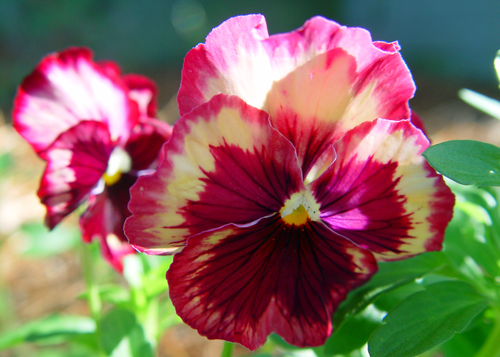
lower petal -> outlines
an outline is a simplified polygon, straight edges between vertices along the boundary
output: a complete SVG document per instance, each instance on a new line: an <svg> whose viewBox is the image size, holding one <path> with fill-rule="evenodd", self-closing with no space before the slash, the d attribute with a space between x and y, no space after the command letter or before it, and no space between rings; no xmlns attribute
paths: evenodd
<svg viewBox="0 0 500 357"><path fill-rule="evenodd" d="M127 205L129 198L129 188L135 181L135 177L128 175L123 175L121 179L114 185L106 188L101 194L89 197L89 206L80 219L80 226L82 231L83 241L90 242L95 239L99 240L102 254L106 261L108 261L112 267L121 273L123 269L122 259L129 254L135 253L135 251L129 244L127 239L124 234L123 229L124 221L130 214L127 209Z"/></svg>
<svg viewBox="0 0 500 357"><path fill-rule="evenodd" d="M47 160L47 166L43 175L38 193L41 201L47 208L46 224L51 229L67 215L77 208L88 196L92 190L97 184L106 170L109 157L113 149L114 145L111 141L109 132L105 124L95 121L83 121L74 127L61 134L44 153Z"/></svg>
<svg viewBox="0 0 500 357"><path fill-rule="evenodd" d="M322 345L332 331L331 318L333 313L349 291L367 281L377 269L375 259L370 253L335 235L321 223L309 222L302 226L287 225L277 216L263 219L251 226L246 227L226 226L217 230L190 237L185 248L174 256L174 262L167 274L170 290L170 296L179 316L202 335L212 339L221 339L239 343L253 351L263 344L270 333L275 332L281 336L289 343L302 347Z"/></svg>

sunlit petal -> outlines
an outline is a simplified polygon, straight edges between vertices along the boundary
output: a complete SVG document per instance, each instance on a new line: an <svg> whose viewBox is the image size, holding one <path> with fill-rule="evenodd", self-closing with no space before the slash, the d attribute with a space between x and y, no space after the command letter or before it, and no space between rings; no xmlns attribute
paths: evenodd
<svg viewBox="0 0 500 357"><path fill-rule="evenodd" d="M263 16L258 15L232 17L213 30L207 37L205 44L200 44L185 56L182 74L182 80L177 99L181 116L195 107L207 101L216 94L223 93L237 95L249 104L262 109L266 97L274 79L269 57L260 42L268 37L267 27Z"/></svg>
<svg viewBox="0 0 500 357"><path fill-rule="evenodd" d="M194 49L186 56L178 99L181 113L185 113L219 93L238 95L249 104L269 112L273 125L295 145L303 172L307 175L324 150L347 131L363 122L381 118L396 120L410 118L408 101L413 95L415 88L411 75L399 53L399 46L395 43L373 42L368 31L358 28L343 27L332 21L319 17L312 18L298 30L268 37L264 18L257 15L233 17L213 30L203 44Z"/></svg>

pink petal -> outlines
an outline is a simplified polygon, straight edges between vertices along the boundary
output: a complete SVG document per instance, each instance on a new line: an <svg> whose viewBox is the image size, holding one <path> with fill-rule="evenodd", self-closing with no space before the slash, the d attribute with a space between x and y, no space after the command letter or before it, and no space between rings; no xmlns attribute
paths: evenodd
<svg viewBox="0 0 500 357"><path fill-rule="evenodd" d="M140 250L148 249L151 254L153 248L160 253L183 246L187 237L203 231L220 227L228 223L248 224L260 218L277 213L287 198L304 187L294 148L282 135L271 127L266 113L250 106L237 97L218 95L207 103L196 108L176 122L171 138L164 146L164 157L155 174L140 177L131 190L131 201L128 207L133 214L127 221L125 227L126 234L133 246Z"/></svg>
<svg viewBox="0 0 500 357"><path fill-rule="evenodd" d="M181 113L185 113L219 93L238 95L249 104L269 112L273 125L295 145L303 172L306 176L323 151L346 132L362 122L382 118L394 120L406 119L410 117L408 101L413 95L415 88L411 75L398 52L399 46L395 43L373 42L368 31L358 28L343 27L332 21L319 17L315 17L306 22L302 28L288 33L268 36L264 17L255 15L232 18L215 28L206 39L206 43L195 48L186 55L178 98Z"/></svg>
<svg viewBox="0 0 500 357"><path fill-rule="evenodd" d="M269 58L259 41L268 38L267 28L264 17L260 15L249 15L230 18L212 31L207 37L206 42L189 51L184 60L181 85L177 98L181 116L195 107L207 101L213 96L220 93L224 93L237 95L249 104L261 108L273 80Z"/></svg>
<svg viewBox="0 0 500 357"><path fill-rule="evenodd" d="M129 189L136 180L136 177L124 174L118 182L111 186L107 186L102 193L90 196L88 207L79 220L84 242L90 242L94 239L98 239L100 243L102 255L117 271L122 272L123 268L122 260L127 255L136 252L129 244L127 239L124 234L123 229L124 221L130 214L126 207L130 197Z"/></svg>
<svg viewBox="0 0 500 357"><path fill-rule="evenodd" d="M92 53L87 48L71 48L62 52L50 54L44 58L34 71L23 82L19 88L14 104L13 119L15 128L33 147L39 154L44 150L62 133L84 120L96 120L106 124L113 139L127 140L129 131L137 121L137 113L133 111L128 96L128 90L119 77L114 76L110 66L99 66L92 61Z"/></svg>
<svg viewBox="0 0 500 357"><path fill-rule="evenodd" d="M46 224L51 229L67 215L77 208L89 195L107 169L108 160L115 144L111 141L108 130L105 124L97 121L83 121L61 134L44 153L47 159L47 166L43 175L38 193L42 202L47 208Z"/></svg>
<svg viewBox="0 0 500 357"><path fill-rule="evenodd" d="M142 117L147 117L152 118L156 117L158 89L154 81L144 76L135 74L128 74L122 77L129 90L129 97L138 104L139 112Z"/></svg>
<svg viewBox="0 0 500 357"><path fill-rule="evenodd" d="M427 163L421 154L429 145L427 138L408 121L395 122L384 120L377 120L370 123L365 123L348 132L335 146L337 159L318 179L310 184L316 198L320 204L321 218L334 232L375 253L382 260L403 259L423 252L441 249L445 229L452 216L454 196L441 177Z"/></svg>
<svg viewBox="0 0 500 357"><path fill-rule="evenodd" d="M269 333L276 332L289 343L301 347L318 346L323 344L332 331L331 318L338 305L350 290L366 282L377 269L376 262L370 253L335 235L320 223L310 223L300 227L284 224L280 217L266 218L251 226L240 228L230 225L220 229L189 238L187 245L182 251L174 256L174 262L167 273L171 299L179 316L202 335L212 339L221 339L239 343L253 351L263 345Z"/></svg>

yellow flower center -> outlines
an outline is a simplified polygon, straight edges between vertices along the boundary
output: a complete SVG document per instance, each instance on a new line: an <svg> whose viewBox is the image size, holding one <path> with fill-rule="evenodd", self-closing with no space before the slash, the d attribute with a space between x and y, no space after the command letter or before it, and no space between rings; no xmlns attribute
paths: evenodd
<svg viewBox="0 0 500 357"><path fill-rule="evenodd" d="M282 218L284 222L290 225L297 225L297 226L305 224L309 220L316 221L320 219L320 212L319 210L320 206L309 191L303 191L292 195L285 203L280 212Z"/></svg>
<svg viewBox="0 0 500 357"><path fill-rule="evenodd" d="M122 175L122 173L118 171L116 173L110 176L106 173L103 176L104 181L106 185L106 186L110 186L118 182Z"/></svg>
<svg viewBox="0 0 500 357"><path fill-rule="evenodd" d="M108 161L107 169L103 176L103 180L108 187L114 184L119 181L123 173L128 173L131 169L131 159L127 152L120 147L116 147L112 152Z"/></svg>
<svg viewBox="0 0 500 357"><path fill-rule="evenodd" d="M305 223L306 223L309 218L309 215L307 211L304 207L304 206L300 205L300 206L292 211L292 213L288 214L289 215L283 217L283 219L287 224L292 225L301 225Z"/></svg>

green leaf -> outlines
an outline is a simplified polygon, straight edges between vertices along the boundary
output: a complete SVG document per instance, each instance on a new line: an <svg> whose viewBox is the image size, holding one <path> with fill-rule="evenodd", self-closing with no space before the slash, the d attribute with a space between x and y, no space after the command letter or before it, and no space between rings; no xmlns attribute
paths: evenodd
<svg viewBox="0 0 500 357"><path fill-rule="evenodd" d="M110 303L116 306L117 305L125 307L128 307L130 304L131 295L129 290L124 287L120 285L114 284L104 284L96 287L98 293L101 301ZM84 299L89 299L89 292L87 291L77 297Z"/></svg>
<svg viewBox="0 0 500 357"><path fill-rule="evenodd" d="M326 342L324 346L324 355L328 356L340 354L344 355L349 353L364 346L375 329L380 326L383 315L371 305L361 313L348 319L340 328L336 330Z"/></svg>
<svg viewBox="0 0 500 357"><path fill-rule="evenodd" d="M492 329L492 323L485 323L484 318L484 313L478 315L465 330L465 331L459 334L455 334L453 338L440 346L440 351L447 357L457 356L464 357L474 357L483 345Z"/></svg>
<svg viewBox="0 0 500 357"><path fill-rule="evenodd" d="M447 262L443 252L429 252L406 260L384 263L379 263L379 270L368 283L351 292L343 303L342 302L334 316L333 326L337 329L345 318L354 315L363 310L378 297L382 294L414 281L428 273L436 270L444 266Z"/></svg>
<svg viewBox="0 0 500 357"><path fill-rule="evenodd" d="M101 345L108 356L117 357L153 357L153 352L151 344L146 338L142 325L137 320L134 314L128 310L120 309L113 309L103 318L101 326Z"/></svg>
<svg viewBox="0 0 500 357"><path fill-rule="evenodd" d="M488 300L477 292L474 287L469 284L459 281L447 281L429 285L426 290L412 295L389 313L384 320L384 324L375 330L368 344L371 357L411 357L416 356L450 339L457 332L461 332L468 326L472 319L488 306Z"/></svg>
<svg viewBox="0 0 500 357"><path fill-rule="evenodd" d="M58 336L79 335L91 334L95 332L95 323L90 317L74 316L53 315L43 319L31 322L16 329L16 330L2 334L0 338L0 349L5 349L24 342L39 342L51 339Z"/></svg>
<svg viewBox="0 0 500 357"><path fill-rule="evenodd" d="M484 95L473 91L468 89L462 89L458 91L458 95L463 101L477 109L495 118L500 119L500 102L494 99L488 97Z"/></svg>
<svg viewBox="0 0 500 357"><path fill-rule="evenodd" d="M454 216L446 231L445 240L445 254L449 256L452 263L455 268L472 279L477 283L484 283L485 276L495 277L500 273L500 269L497 262L500 260L500 253L491 238L491 229L487 221L488 213L480 206L466 201L464 202L457 202L454 212Z"/></svg>
<svg viewBox="0 0 500 357"><path fill-rule="evenodd" d="M269 337L269 339L277 345L286 350L299 350L302 348L288 344L282 337L274 333L272 333Z"/></svg>
<svg viewBox="0 0 500 357"><path fill-rule="evenodd" d="M490 186L500 186L500 149L496 146L489 144L471 140L453 140L432 146L425 150L423 155L432 167L445 176L463 185Z"/></svg>

